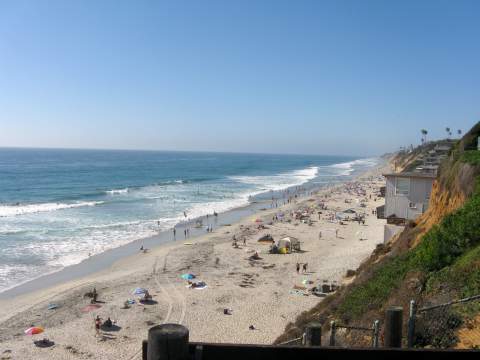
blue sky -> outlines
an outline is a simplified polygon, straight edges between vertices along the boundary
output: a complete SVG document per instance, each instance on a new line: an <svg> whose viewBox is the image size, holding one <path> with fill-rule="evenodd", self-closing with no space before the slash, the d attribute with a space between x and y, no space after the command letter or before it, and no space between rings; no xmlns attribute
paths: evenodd
<svg viewBox="0 0 480 360"><path fill-rule="evenodd" d="M265 1L260 0L218 1L93 1L16 1L0 1L0 146L107 148L372 155L396 149L402 145L419 143L421 128L429 129L431 139L445 136L445 126L467 130L480 118L480 40L480 1L354 1Z"/></svg>

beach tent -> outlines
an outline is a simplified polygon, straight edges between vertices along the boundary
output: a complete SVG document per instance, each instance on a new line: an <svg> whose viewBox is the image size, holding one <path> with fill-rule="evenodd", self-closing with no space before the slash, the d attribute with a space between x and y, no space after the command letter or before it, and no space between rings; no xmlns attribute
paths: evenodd
<svg viewBox="0 0 480 360"><path fill-rule="evenodd" d="M343 212L343 213L350 214L356 214L357 212L353 209L348 209L344 211Z"/></svg>
<svg viewBox="0 0 480 360"><path fill-rule="evenodd" d="M294 250L300 250L300 242L297 238L291 237L284 237L278 241L277 246L281 253L281 249L286 249L287 252L290 252Z"/></svg>

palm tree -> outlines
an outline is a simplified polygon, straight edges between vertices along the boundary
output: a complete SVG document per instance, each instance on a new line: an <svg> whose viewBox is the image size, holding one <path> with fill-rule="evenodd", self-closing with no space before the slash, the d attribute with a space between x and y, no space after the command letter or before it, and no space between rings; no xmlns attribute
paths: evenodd
<svg viewBox="0 0 480 360"><path fill-rule="evenodd" d="M427 141L427 137L428 131L426 129L422 129L421 131L423 142L424 143L428 142Z"/></svg>
<svg viewBox="0 0 480 360"><path fill-rule="evenodd" d="M446 127L445 130L447 132L447 136L450 137L451 135L451 131L449 127Z"/></svg>

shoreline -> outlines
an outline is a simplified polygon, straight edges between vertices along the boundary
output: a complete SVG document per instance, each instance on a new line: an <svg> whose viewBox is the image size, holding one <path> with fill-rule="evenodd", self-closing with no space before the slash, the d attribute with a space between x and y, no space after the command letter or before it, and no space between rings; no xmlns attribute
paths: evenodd
<svg viewBox="0 0 480 360"><path fill-rule="evenodd" d="M181 221L174 225L178 234L175 240L170 229L158 231L158 234L134 240L128 243L91 256L76 264L65 266L65 267L26 281L0 292L0 301L58 285L85 277L107 269L123 258L137 254L141 245L149 249L183 240L198 238L205 234L204 228L198 229L192 226L197 220L207 220L206 216L200 216L185 221ZM254 214L261 213L271 201L263 198L268 194L277 195L296 188L301 188L307 190L294 191L290 193L293 195L297 194L301 199L308 195L306 191L314 192L323 191L343 184L349 181L353 181L363 173L359 172L350 179L322 186L315 186L310 180L303 184L286 188L287 189L268 191L252 196L253 201L248 204L219 213L221 224L217 218L212 228L217 229L242 221L245 217ZM192 234L186 239L182 238L182 232L187 226ZM383 160L379 158L380 162L372 168L380 166Z"/></svg>
<svg viewBox="0 0 480 360"><path fill-rule="evenodd" d="M4 331L0 336L3 348L24 356L41 359L61 359L71 357L72 348L83 358L99 358L112 357L129 359L134 358L149 327L164 322L183 323L191 330L191 341L201 341L268 344L283 332L286 324L294 320L300 313L313 307L321 298L301 294L296 290L305 280L318 284L325 280L341 283L347 269L355 269L371 254L377 243L383 242L383 222L368 213L380 204L367 196L375 193L382 182L381 171L388 164L382 163L350 179L283 206L263 211L252 211L236 222L189 240L193 244L188 246L179 241L165 243L152 248L146 254L138 252L120 259L107 268L86 276L48 287L7 299L1 299L0 326ZM318 217L312 215L313 226L293 220L269 223L274 215L282 211L289 220L292 210L315 207L319 202L327 202L330 209L326 213L354 206L346 200L366 198L367 225L352 223L342 226L329 221L324 215ZM284 236L296 236L302 243L302 252L285 255L268 254L268 247L257 242L258 238L269 233L277 240ZM51 349L34 348L30 339L20 334L23 328L33 324L46 327L45 335L57 344ZM94 314L115 319L120 329L119 334L103 333L101 339L95 338L91 318ZM123 302L132 297L131 292L136 287L147 287L155 299L153 304L142 306L136 304L126 310L121 309ZM98 289L102 308L92 313L84 314L79 310L90 302L82 296L94 286ZM188 289L178 275L185 272L192 272L209 286L203 290ZM294 269L297 262L309 264L309 272L297 274ZM231 246L233 234L239 239L244 237L246 242L237 249ZM259 216L268 229L258 229L254 220ZM249 258L257 250L262 260L252 262ZM53 311L45 310L49 303L59 304L59 309ZM223 308L233 308L233 316L223 315ZM340 229L340 237L335 237L335 228ZM256 331L248 330L249 325L255 325ZM364 190L366 195L351 195ZM368 239L361 242L360 232ZM318 230L323 234L319 239Z"/></svg>

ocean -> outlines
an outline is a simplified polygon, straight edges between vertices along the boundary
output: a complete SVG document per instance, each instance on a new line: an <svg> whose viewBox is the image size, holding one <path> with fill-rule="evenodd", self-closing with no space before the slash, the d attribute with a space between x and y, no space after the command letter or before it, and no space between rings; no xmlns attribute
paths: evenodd
<svg viewBox="0 0 480 360"><path fill-rule="evenodd" d="M363 159L341 156L285 155L185 152L45 149L13 149L3 148L0 152L0 292L82 261L88 257L142 238L150 237L181 222L215 212L220 213L274 197L282 190L298 187L315 188L346 181L379 163L375 158Z"/></svg>

